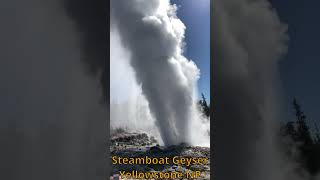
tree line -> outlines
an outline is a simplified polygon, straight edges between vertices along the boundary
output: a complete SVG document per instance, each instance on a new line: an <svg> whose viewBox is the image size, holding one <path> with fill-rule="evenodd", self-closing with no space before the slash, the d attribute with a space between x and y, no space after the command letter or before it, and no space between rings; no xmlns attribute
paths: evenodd
<svg viewBox="0 0 320 180"><path fill-rule="evenodd" d="M312 175L318 174L320 169L320 138L318 126L316 121L312 121L314 126L314 130L312 132L310 127L311 121L307 121L307 118L300 105L297 101L295 97L292 102L292 106L294 111L295 119L291 121L284 123L281 127L280 131L282 146L285 150L286 155L287 155L298 163L302 169L308 172Z"/></svg>

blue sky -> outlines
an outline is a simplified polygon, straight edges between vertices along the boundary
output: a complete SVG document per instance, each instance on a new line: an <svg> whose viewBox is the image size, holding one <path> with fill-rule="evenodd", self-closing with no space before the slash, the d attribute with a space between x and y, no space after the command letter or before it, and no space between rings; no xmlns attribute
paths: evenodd
<svg viewBox="0 0 320 180"><path fill-rule="evenodd" d="M185 54L186 57L194 61L200 70L201 74L198 82L198 86L199 94L203 93L206 97L208 104L210 101L210 4L210 0L171 0L172 3L178 5L178 10L177 15L186 26L185 42L187 43Z"/></svg>
<svg viewBox="0 0 320 180"><path fill-rule="evenodd" d="M276 9L280 17L281 21L288 25L289 42L288 47L288 53L280 63L281 80L282 80L285 97L285 106L289 117L293 118L292 106L291 103L293 97L296 97L307 117L311 126L313 126L313 120L317 122L320 126L320 113L319 109L320 103L320 47L319 43L320 41L320 26L319 22L320 13L319 9L320 5L320 1L279 0L270 0L272 4Z"/></svg>

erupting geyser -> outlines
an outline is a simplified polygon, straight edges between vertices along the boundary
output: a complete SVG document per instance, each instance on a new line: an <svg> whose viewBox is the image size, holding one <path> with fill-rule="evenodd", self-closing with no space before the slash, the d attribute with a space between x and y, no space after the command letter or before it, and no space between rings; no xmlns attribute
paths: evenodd
<svg viewBox="0 0 320 180"><path fill-rule="evenodd" d="M161 138L165 145L178 144L184 142L192 144L201 143L200 138L195 137L195 130L199 134L200 129L194 126L201 124L199 115L196 108L197 88L197 81L199 77L199 70L193 61L186 59L183 55L185 25L176 17L176 6L170 4L169 0L113 0L111 3L111 27L117 30L124 48L129 51L130 61L137 83L141 87L142 93L148 103L149 108L160 133ZM205 139L210 140L207 134ZM204 130L204 134L208 132Z"/></svg>
<svg viewBox="0 0 320 180"><path fill-rule="evenodd" d="M288 39L286 32L286 25L280 22L278 15L267 0L216 0L213 5L214 23L214 49L215 69L214 73L215 81L214 87L215 95L215 127L214 131L216 143L215 150L216 179L241 180L281 180L292 179L289 175L293 174L292 169L282 156L276 141L276 135L279 129L280 118L279 117L279 106L280 102L279 93L279 87L278 62L282 55L286 53L287 46L286 42Z"/></svg>

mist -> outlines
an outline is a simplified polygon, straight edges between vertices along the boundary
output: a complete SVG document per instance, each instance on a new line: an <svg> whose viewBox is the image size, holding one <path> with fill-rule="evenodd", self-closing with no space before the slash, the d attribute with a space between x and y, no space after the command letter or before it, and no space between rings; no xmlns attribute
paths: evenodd
<svg viewBox="0 0 320 180"><path fill-rule="evenodd" d="M164 1L156 0L140 1L136 0L130 1L116 0L118 1L111 1L111 63L115 63L111 65L111 82L111 100L117 101L128 102L120 107L127 109L133 109L131 114L126 111L122 113L130 115L120 119L115 109L111 107L111 126L115 125L120 122L129 121L125 124L138 124L135 129L153 129L154 134L159 134L160 138L164 145L172 145L182 143L195 144L208 143L209 139L208 133L209 123L203 126L202 118L199 113L196 107L197 95L197 81L200 75L200 71L192 60L188 60L183 56L183 52L185 44L184 39L185 26L176 15L177 7L171 4L168 0ZM121 80L121 84L114 84L112 78L127 77ZM112 36L118 36L119 41L115 40L112 44ZM127 98L120 98L121 94ZM136 116L138 111L143 112ZM123 72L121 76L119 70Z"/></svg>
<svg viewBox="0 0 320 180"><path fill-rule="evenodd" d="M214 112L215 122L214 136L216 144L215 150L216 179L223 179L252 180L268 180L305 179L296 173L297 167L281 150L276 140L281 120L281 84L278 69L278 63L282 56L286 54L288 37L286 30L287 26L281 22L276 12L268 1L264 0L247 0L243 1L229 0L218 0L213 2L214 30L214 46L213 50L215 61L214 99L216 103Z"/></svg>
<svg viewBox="0 0 320 180"><path fill-rule="evenodd" d="M246 0L242 1L230 0L215 0L212 6L213 18L211 22L213 26L213 46L212 50L214 65L213 93L214 107L214 123L213 136L215 144L214 150L214 174L216 179L259 180L311 180L319 179L319 175L315 175L309 169L308 165L300 162L306 161L300 144L291 139L280 134L280 124L287 120L284 114L284 102L281 79L278 68L278 63L283 59L287 52L287 46L289 39L287 31L289 27L281 21L276 11L268 0Z"/></svg>
<svg viewBox="0 0 320 180"><path fill-rule="evenodd" d="M107 87L102 82L103 66L99 65L89 67L90 62L105 62L106 35L101 33L103 29L95 32L99 40L89 33L98 27L93 25L88 29L80 25L79 20L96 22L95 19L105 19L105 9L93 8L95 4L88 1L52 1L48 0L42 1L32 0L28 1L10 0L5 0L0 2L2 27L0 31L1 45L0 77L1 81L0 90L0 109L1 145L1 179L28 179L32 180L43 179L78 179L101 179L105 177L104 155L107 126L108 107L100 101L106 101L103 90ZM99 14L94 14L87 10L90 6ZM76 12L85 13L87 18L80 17ZM100 47L93 52L94 47ZM99 27L107 26L106 23Z"/></svg>
<svg viewBox="0 0 320 180"><path fill-rule="evenodd" d="M110 128L112 129L123 128L129 131L139 131L147 133L157 138L160 144L163 144L158 130L155 124L155 120L151 114L146 98L143 96L141 88L136 82L135 75L134 71L130 65L129 61L130 57L130 52L124 48L121 43L119 34L116 29L111 29L110 34L110 102Z"/></svg>

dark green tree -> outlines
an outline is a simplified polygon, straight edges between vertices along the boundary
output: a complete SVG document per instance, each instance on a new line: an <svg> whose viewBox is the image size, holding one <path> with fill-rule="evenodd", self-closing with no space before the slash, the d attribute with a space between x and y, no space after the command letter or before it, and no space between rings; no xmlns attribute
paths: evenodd
<svg viewBox="0 0 320 180"><path fill-rule="evenodd" d="M202 111L204 114L205 115L208 117L210 117L210 105L208 105L208 104L205 97L203 93L200 95L202 96L202 100L199 101L200 107Z"/></svg>
<svg viewBox="0 0 320 180"><path fill-rule="evenodd" d="M286 151L288 156L294 158L300 166L312 175L318 174L320 170L320 156L319 131L316 122L314 122L316 133L311 133L309 128L307 124L307 120L306 116L302 110L300 105L295 98L292 103L296 119L295 121L291 121L282 126L281 131L282 136L287 137L291 137L292 141L282 141L284 142L283 146L285 151ZM297 150L299 154L299 158L297 160L295 153L291 153L292 149ZM314 140L312 137L313 134Z"/></svg>
<svg viewBox="0 0 320 180"><path fill-rule="evenodd" d="M297 132L295 126L294 121L290 121L283 125L281 130L282 136L288 136L294 141L298 140L297 139Z"/></svg>
<svg viewBox="0 0 320 180"><path fill-rule="evenodd" d="M315 129L315 133L313 134L315 134L314 143L319 144L320 144L320 134L318 126L316 122L314 121L313 121Z"/></svg>
<svg viewBox="0 0 320 180"><path fill-rule="evenodd" d="M302 143L307 145L309 144L313 144L313 140L312 140L310 132L306 122L306 117L304 113L301 109L301 107L298 103L296 99L294 98L293 102L293 106L295 111L297 127L297 141L301 142Z"/></svg>

